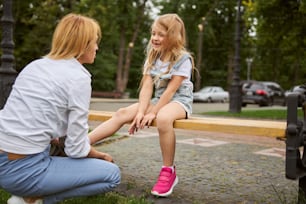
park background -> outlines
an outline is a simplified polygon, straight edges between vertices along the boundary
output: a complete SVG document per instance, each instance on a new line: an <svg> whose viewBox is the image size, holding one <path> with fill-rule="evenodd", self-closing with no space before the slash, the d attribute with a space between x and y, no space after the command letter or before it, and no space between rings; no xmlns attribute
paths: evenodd
<svg viewBox="0 0 306 204"><path fill-rule="evenodd" d="M288 89L294 85L305 83L306 69L306 9L305 0L242 0L240 12L241 18L237 20L237 0L113 0L29 0L25 1L13 0L14 34L14 66L18 73L27 63L48 53L54 28L61 17L70 12L80 13L97 19L102 29L102 39L95 63L87 66L92 74L93 91L129 93L129 97L137 97L137 92L142 73L141 69L144 59L144 51L150 37L150 26L156 16L166 13L177 13L185 22L187 37L187 49L192 52L195 58L195 63L201 77L195 77L195 92L206 85L217 85L229 90L231 85L237 60L239 61L238 73L241 80L249 79L274 81L280 84L284 89ZM238 56L235 51L239 42L240 52ZM3 7L1 2L0 12L2 16ZM240 32L237 32L237 25L240 25Z"/></svg>

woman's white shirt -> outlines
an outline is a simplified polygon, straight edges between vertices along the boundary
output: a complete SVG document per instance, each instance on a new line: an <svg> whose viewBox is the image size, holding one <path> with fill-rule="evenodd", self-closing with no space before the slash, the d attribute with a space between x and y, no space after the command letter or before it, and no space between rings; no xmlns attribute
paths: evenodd
<svg viewBox="0 0 306 204"><path fill-rule="evenodd" d="M66 135L67 137L65 143L65 151L68 156L78 158L87 156L90 150L90 142L88 136L88 111L90 103L91 93L91 74L76 59L58 60L54 60L47 58L43 58L34 61L27 65L18 76L16 80L11 93L4 107L0 112L0 149L7 152L23 154L34 154L44 151L49 145L51 140Z"/></svg>

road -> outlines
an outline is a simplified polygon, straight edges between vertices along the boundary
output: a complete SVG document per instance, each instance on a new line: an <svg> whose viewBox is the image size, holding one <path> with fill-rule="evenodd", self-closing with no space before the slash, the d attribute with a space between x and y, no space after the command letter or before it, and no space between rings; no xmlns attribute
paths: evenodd
<svg viewBox="0 0 306 204"><path fill-rule="evenodd" d="M121 107L125 107L138 101L136 100L138 99L116 99L96 98L92 98L90 106L91 111L92 110L117 111L116 110ZM229 109L229 103L194 103L193 106L193 115L196 115L204 112L215 111L228 111ZM257 105L249 105L246 107L242 108L242 110L262 110L266 108L270 109L273 108L278 108L276 109L283 108L287 108L285 107L280 106L266 107L260 107Z"/></svg>

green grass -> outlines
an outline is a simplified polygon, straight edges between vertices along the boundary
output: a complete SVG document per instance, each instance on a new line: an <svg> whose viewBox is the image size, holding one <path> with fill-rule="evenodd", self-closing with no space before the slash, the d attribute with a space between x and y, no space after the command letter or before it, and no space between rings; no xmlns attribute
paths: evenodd
<svg viewBox="0 0 306 204"><path fill-rule="evenodd" d="M60 202L59 204L85 204L83 203L90 204L106 203L109 204L151 204L153 203L148 201L143 197L133 197L135 196L126 197L114 192L110 192L103 195L99 195L87 197L78 198L70 199ZM0 203L6 203L8 199L10 196L10 194L1 189L0 190Z"/></svg>
<svg viewBox="0 0 306 204"><path fill-rule="evenodd" d="M261 110L243 110L239 113L232 113L227 111L223 111L205 112L201 113L202 115L207 116L227 117L241 118L252 119L257 119L278 120L282 120L286 121L287 119L287 110L285 109L265 109ZM299 118L303 118L303 113L302 109L298 109L298 116Z"/></svg>

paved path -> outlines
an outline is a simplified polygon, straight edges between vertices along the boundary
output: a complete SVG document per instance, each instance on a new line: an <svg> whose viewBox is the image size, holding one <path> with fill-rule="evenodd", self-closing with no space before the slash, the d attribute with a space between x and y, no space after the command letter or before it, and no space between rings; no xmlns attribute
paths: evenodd
<svg viewBox="0 0 306 204"><path fill-rule="evenodd" d="M171 196L167 198L157 198L150 195L150 191L156 180L162 164L158 135L156 129L152 127L139 132L133 136L127 136L127 126L124 126L113 139L97 145L98 150L110 153L122 170L122 184L117 188L118 192L128 195L143 196L155 204L253 204L269 203L274 204L283 204L296 203L299 182L285 179L285 142L269 137L258 136L225 134L213 132L176 130L177 141L175 161L179 182ZM114 111L135 102L135 99L122 100L92 99L91 110L99 110ZM202 113L204 109L220 111L228 111L228 104L199 104L193 104L194 114ZM101 122L90 121L90 126L93 128ZM258 106L248 106L248 109L256 109Z"/></svg>
<svg viewBox="0 0 306 204"><path fill-rule="evenodd" d="M157 198L150 195L150 191L157 177L162 163L158 135L155 128L146 129L133 136L127 136L127 126L124 126L118 133L118 135L109 142L105 142L96 146L99 150L110 153L122 170L122 183L117 190L121 193L129 195L144 196L156 204L220 204L224 203L228 204L283 203L296 203L298 183L285 178L285 143L274 138L239 135L224 134L200 131L191 131L177 130L177 147L175 160L179 182L171 196L167 198ZM96 126L99 122L90 121L92 127Z"/></svg>

